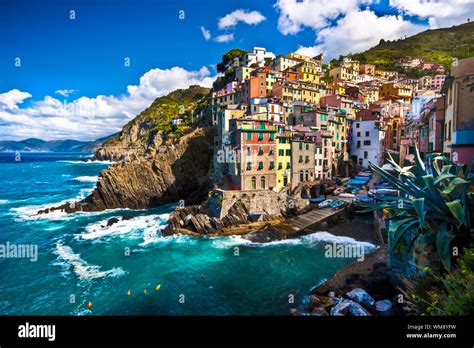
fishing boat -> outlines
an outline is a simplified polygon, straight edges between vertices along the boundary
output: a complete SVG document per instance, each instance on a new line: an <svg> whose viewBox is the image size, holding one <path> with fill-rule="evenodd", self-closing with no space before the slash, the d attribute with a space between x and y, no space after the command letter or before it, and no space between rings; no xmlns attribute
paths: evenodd
<svg viewBox="0 0 474 348"><path fill-rule="evenodd" d="M323 196L319 196L321 197L311 198L309 200L311 204L318 204L326 200L327 199Z"/></svg>
<svg viewBox="0 0 474 348"><path fill-rule="evenodd" d="M318 208L320 209L328 207L333 201L332 199L328 199L324 201L320 203L319 202Z"/></svg>
<svg viewBox="0 0 474 348"><path fill-rule="evenodd" d="M340 208L346 204L344 201L340 200L336 200L330 203L331 208L335 209L336 210Z"/></svg>

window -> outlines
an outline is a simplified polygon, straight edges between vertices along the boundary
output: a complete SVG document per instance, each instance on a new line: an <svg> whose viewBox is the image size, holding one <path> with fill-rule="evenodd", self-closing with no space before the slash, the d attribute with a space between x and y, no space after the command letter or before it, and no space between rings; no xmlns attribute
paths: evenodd
<svg viewBox="0 0 474 348"><path fill-rule="evenodd" d="M451 138L451 121L452 123L451 119L448 124L448 140L452 139Z"/></svg>
<svg viewBox="0 0 474 348"><path fill-rule="evenodd" d="M301 154L299 157L299 163L302 163L303 161L303 157Z"/></svg>
<svg viewBox="0 0 474 348"><path fill-rule="evenodd" d="M258 170L262 170L264 167L263 162L259 162L258 165Z"/></svg>
<svg viewBox="0 0 474 348"><path fill-rule="evenodd" d="M359 132L357 132L357 137L360 137L361 135L361 133Z"/></svg>
<svg viewBox="0 0 474 348"><path fill-rule="evenodd" d="M305 163L309 163L309 156L305 156Z"/></svg>
<svg viewBox="0 0 474 348"><path fill-rule="evenodd" d="M291 151L292 150L288 149L286 151L286 156L291 156Z"/></svg>
<svg viewBox="0 0 474 348"><path fill-rule="evenodd" d="M247 162L247 170L251 170L252 168L252 163L251 162Z"/></svg>
<svg viewBox="0 0 474 348"><path fill-rule="evenodd" d="M359 141L357 141L357 148L360 148L361 144L361 142Z"/></svg>
<svg viewBox="0 0 474 348"><path fill-rule="evenodd" d="M366 131L365 134L366 137L369 137L370 136L370 132L368 131Z"/></svg>
<svg viewBox="0 0 474 348"><path fill-rule="evenodd" d="M251 182L252 186L252 190L253 188L255 191L256 187L256 177L252 177Z"/></svg>
<svg viewBox="0 0 474 348"><path fill-rule="evenodd" d="M303 143L301 142L299 142L299 150L302 150L303 148Z"/></svg>
<svg viewBox="0 0 474 348"><path fill-rule="evenodd" d="M370 146L371 145L371 141L369 140L365 140L364 143L365 146Z"/></svg>
<svg viewBox="0 0 474 348"><path fill-rule="evenodd" d="M264 133L259 133L258 140L260 141L264 140Z"/></svg>
<svg viewBox="0 0 474 348"><path fill-rule="evenodd" d="M265 177L262 176L261 179L261 188L264 189L266 188L266 181Z"/></svg>
<svg viewBox="0 0 474 348"><path fill-rule="evenodd" d="M247 147L247 155L250 156L251 154L251 147Z"/></svg>
<svg viewBox="0 0 474 348"><path fill-rule="evenodd" d="M279 149L278 152L278 156L284 156L284 150L283 149Z"/></svg>
<svg viewBox="0 0 474 348"><path fill-rule="evenodd" d="M306 144L306 150L309 150L309 144Z"/></svg>
<svg viewBox="0 0 474 348"><path fill-rule="evenodd" d="M269 169L273 170L274 168L274 163L272 160L270 163Z"/></svg>
<svg viewBox="0 0 474 348"><path fill-rule="evenodd" d="M282 170L283 169L283 165L280 161L278 164L278 170Z"/></svg>
<svg viewBox="0 0 474 348"><path fill-rule="evenodd" d="M252 140L252 134L253 133L249 132L247 134L247 140Z"/></svg>
<svg viewBox="0 0 474 348"><path fill-rule="evenodd" d="M304 180L304 175L303 171L300 171L300 182L303 182Z"/></svg>
<svg viewBox="0 0 474 348"><path fill-rule="evenodd" d="M364 158L367 159L368 157L368 151L364 151Z"/></svg>
<svg viewBox="0 0 474 348"><path fill-rule="evenodd" d="M274 139L274 133L270 133L270 140L273 141Z"/></svg>
<svg viewBox="0 0 474 348"><path fill-rule="evenodd" d="M264 150L262 146L259 146L258 155L263 155L264 154Z"/></svg>
<svg viewBox="0 0 474 348"><path fill-rule="evenodd" d="M290 169L291 167L291 166L290 162L287 162L286 169Z"/></svg>

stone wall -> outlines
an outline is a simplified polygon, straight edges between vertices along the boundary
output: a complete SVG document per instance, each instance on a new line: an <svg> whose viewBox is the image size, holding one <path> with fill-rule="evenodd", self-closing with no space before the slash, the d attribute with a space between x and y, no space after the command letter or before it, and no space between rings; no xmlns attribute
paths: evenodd
<svg viewBox="0 0 474 348"><path fill-rule="evenodd" d="M278 193L271 190L228 190L216 189L211 192L209 203L209 215L215 217L221 218L226 215L229 209L235 202L240 201L246 206L249 212L265 212L270 215L275 216L281 215L281 209L286 209L287 205L286 198L284 193Z"/></svg>

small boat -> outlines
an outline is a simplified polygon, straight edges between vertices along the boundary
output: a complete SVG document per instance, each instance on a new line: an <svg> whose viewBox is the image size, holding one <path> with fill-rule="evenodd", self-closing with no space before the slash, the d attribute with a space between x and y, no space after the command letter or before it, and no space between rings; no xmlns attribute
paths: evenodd
<svg viewBox="0 0 474 348"><path fill-rule="evenodd" d="M336 210L340 208L346 204L347 203L341 200L336 200L331 203L330 202L330 206L334 209L336 209Z"/></svg>
<svg viewBox="0 0 474 348"><path fill-rule="evenodd" d="M339 187L335 189L333 193L333 195L338 195L344 192L342 191L344 190L343 187Z"/></svg>
<svg viewBox="0 0 474 348"><path fill-rule="evenodd" d="M341 193L339 196L339 197L344 198L354 198L356 197L355 194L349 193Z"/></svg>
<svg viewBox="0 0 474 348"><path fill-rule="evenodd" d="M363 172L359 172L355 175L357 176L366 177L370 177L373 176L369 173Z"/></svg>
<svg viewBox="0 0 474 348"><path fill-rule="evenodd" d="M398 190L390 189L377 189L373 190L369 190L368 194L370 198L371 197L392 196L397 196L398 194Z"/></svg>
<svg viewBox="0 0 474 348"><path fill-rule="evenodd" d="M347 193L356 194L360 192L360 188L356 187L349 187L344 191Z"/></svg>
<svg viewBox="0 0 474 348"><path fill-rule="evenodd" d="M328 199L324 201L320 203L319 202L318 208L320 208L320 209L328 207L333 201L332 199Z"/></svg>
<svg viewBox="0 0 474 348"><path fill-rule="evenodd" d="M326 195L328 194L332 194L336 188L335 186L331 186L333 187L329 187L325 189L325 193Z"/></svg>
<svg viewBox="0 0 474 348"><path fill-rule="evenodd" d="M323 196L319 196L321 197L311 198L309 200L311 204L318 204L322 202L327 199Z"/></svg>
<svg viewBox="0 0 474 348"><path fill-rule="evenodd" d="M357 195L355 198L356 201L365 202L370 202L373 200L369 197L365 196Z"/></svg>

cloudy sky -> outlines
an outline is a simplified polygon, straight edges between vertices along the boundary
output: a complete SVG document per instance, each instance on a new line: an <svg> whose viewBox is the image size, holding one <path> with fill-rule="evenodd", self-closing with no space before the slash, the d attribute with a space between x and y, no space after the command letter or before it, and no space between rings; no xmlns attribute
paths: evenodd
<svg viewBox="0 0 474 348"><path fill-rule="evenodd" d="M92 140L119 131L121 127L158 97L178 88L184 88L192 84L211 86L216 76L215 66L226 51L236 47L249 50L254 46L263 46L277 54L284 54L291 51L312 55L323 52L328 59L343 54L359 52L376 45L380 39L392 40L415 34L426 29L444 27L466 22L467 18L474 18L474 0L241 0L237 1L185 0L1 0L0 5L0 140L19 140L27 138Z"/></svg>

